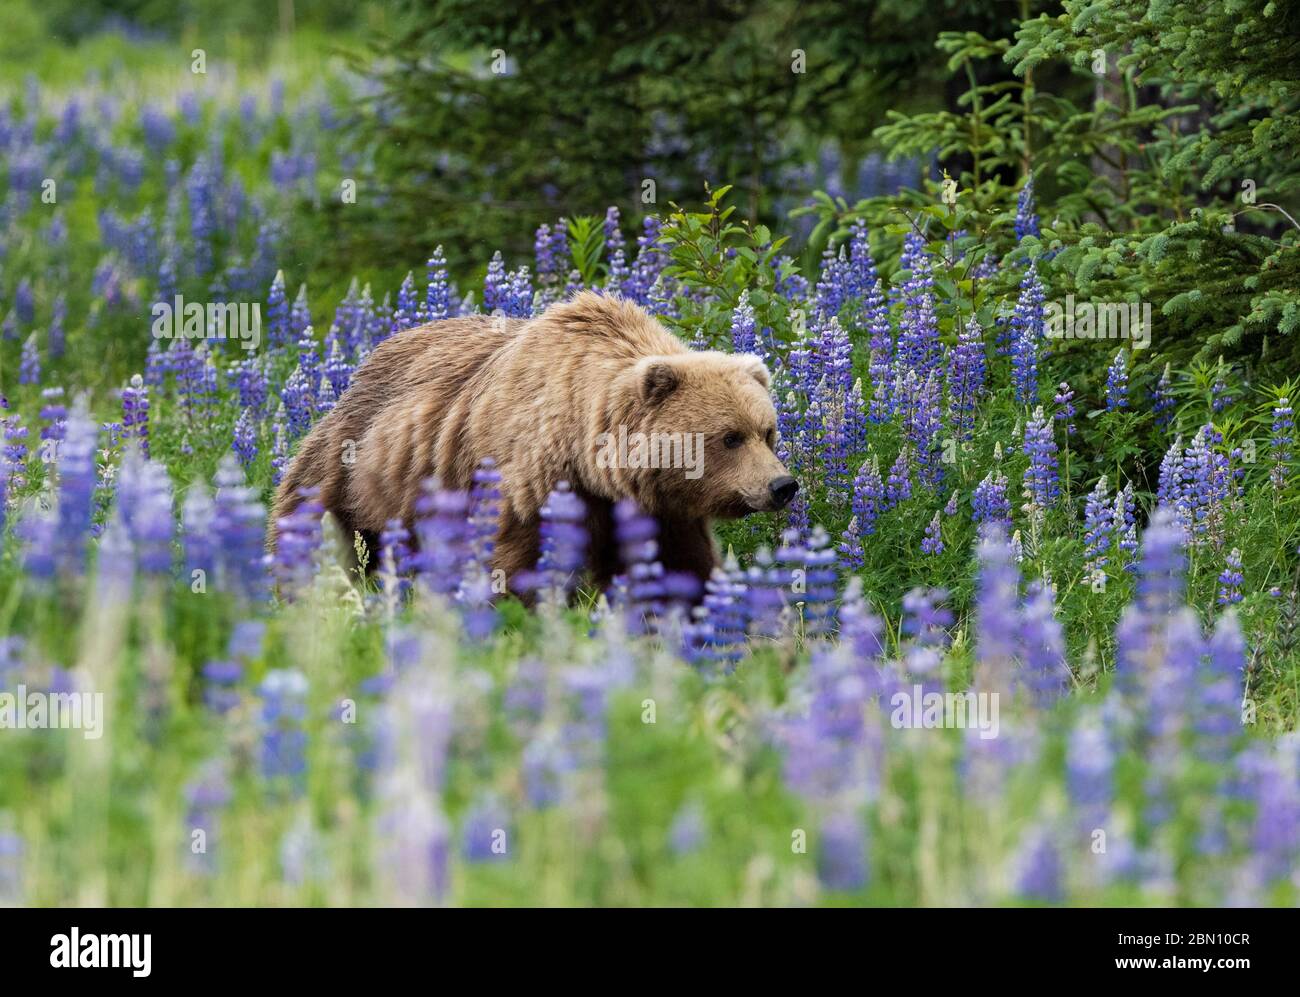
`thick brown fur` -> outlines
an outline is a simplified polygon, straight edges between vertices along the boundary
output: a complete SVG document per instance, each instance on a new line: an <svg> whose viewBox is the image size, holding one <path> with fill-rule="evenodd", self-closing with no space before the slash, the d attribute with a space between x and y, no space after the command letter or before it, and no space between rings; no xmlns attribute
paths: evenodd
<svg viewBox="0 0 1300 997"><path fill-rule="evenodd" d="M540 509L559 481L567 481L587 505L594 580L603 587L617 569L611 510L617 499L631 498L660 522L660 559L667 570L689 571L703 580L719 562L709 520L779 507L769 490L773 480L791 480L773 452L776 422L765 369L757 357L690 351L637 304L585 291L530 320L480 316L451 319L401 332L380 344L357 371L348 390L304 441L277 491L272 528L298 505L300 489L312 487L346 532L359 531L371 544L390 519L411 523L423 482L435 475L445 488L468 489L475 469L486 456L494 458L502 477L502 507L493 565L511 579L536 564ZM627 433L704 433L702 472L693 480L680 468L603 467L602 449L623 427Z"/></svg>

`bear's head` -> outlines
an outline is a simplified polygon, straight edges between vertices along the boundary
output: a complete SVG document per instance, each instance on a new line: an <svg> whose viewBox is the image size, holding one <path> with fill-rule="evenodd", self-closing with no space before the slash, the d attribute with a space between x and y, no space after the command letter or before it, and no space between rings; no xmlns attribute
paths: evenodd
<svg viewBox="0 0 1300 997"><path fill-rule="evenodd" d="M642 357L619 378L614 390L627 401L620 408L626 417L606 435L606 465L627 469L615 476L648 512L689 517L735 518L755 512L780 510L790 503L799 486L776 456L777 420L771 397L769 373L759 357L709 351L672 353Z"/></svg>

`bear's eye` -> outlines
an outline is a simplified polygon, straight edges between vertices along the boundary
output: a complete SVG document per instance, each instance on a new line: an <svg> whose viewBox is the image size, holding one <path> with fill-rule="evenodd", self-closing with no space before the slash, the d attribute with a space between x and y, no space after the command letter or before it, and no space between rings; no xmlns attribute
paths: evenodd
<svg viewBox="0 0 1300 997"><path fill-rule="evenodd" d="M775 449L775 428L770 428L766 431L765 438L765 442L769 449Z"/></svg>
<svg viewBox="0 0 1300 997"><path fill-rule="evenodd" d="M742 445L744 438L742 434L737 432L729 432L723 438L724 446L728 449L736 449Z"/></svg>

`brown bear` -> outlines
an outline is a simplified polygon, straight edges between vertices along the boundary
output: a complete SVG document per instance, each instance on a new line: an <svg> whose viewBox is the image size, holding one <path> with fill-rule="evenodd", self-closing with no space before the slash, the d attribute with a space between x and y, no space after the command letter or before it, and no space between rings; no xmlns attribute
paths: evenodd
<svg viewBox="0 0 1300 997"><path fill-rule="evenodd" d="M468 489L479 462L491 456L501 475L502 506L492 565L512 580L535 566L539 551L539 511L558 482L567 481L586 506L590 569L602 589L619 569L612 517L613 503L629 497L659 521L660 560L667 571L689 572L704 581L719 562L710 520L783 508L799 487L774 454L777 428L767 369L757 356L691 351L639 306L616 297L583 292L529 320L476 316L445 320L400 332L380 344L355 373L350 387L303 441L276 494L270 542L274 546L275 523L296 508L303 488L318 488L318 499L348 533L359 531L371 546L389 519L411 524L423 481L435 475L445 488Z"/></svg>

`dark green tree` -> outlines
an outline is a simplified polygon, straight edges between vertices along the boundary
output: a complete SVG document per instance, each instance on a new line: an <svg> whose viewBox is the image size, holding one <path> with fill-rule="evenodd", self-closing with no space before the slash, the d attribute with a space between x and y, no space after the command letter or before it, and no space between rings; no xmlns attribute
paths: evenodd
<svg viewBox="0 0 1300 997"><path fill-rule="evenodd" d="M733 183L735 204L749 221L770 220L784 181L783 165L807 162L823 141L833 139L851 153L859 150L902 90L920 101L941 97L942 61L935 58L929 42L941 26L1011 29L1012 8L987 0L950 0L924 5L896 0L706 0L699 2L485 4L471 0L411 5L396 22L404 28L377 41L378 71L368 62L358 67L376 78L377 93L365 103L367 154L384 195L368 238L403 258L415 258L439 241L477 263L498 249L526 252L534 225L561 215L593 214L614 203L630 216L696 197L706 181Z"/></svg>

